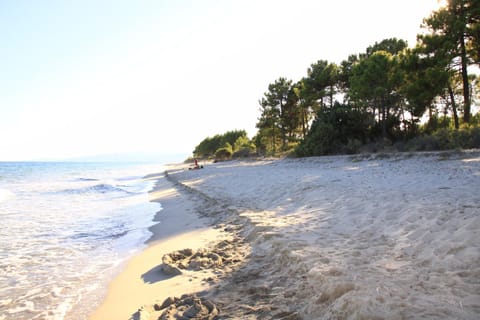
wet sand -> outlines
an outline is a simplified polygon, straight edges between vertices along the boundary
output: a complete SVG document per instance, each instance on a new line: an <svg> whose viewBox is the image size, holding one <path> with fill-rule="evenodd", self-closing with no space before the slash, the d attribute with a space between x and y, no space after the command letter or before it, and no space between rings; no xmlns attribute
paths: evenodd
<svg viewBox="0 0 480 320"><path fill-rule="evenodd" d="M89 319L122 319L139 318L138 310L143 307L142 311L144 319L148 313L155 313L150 308L155 302L162 301L171 296L180 296L187 292L192 293L201 291L208 287L208 282L204 280L212 277L212 272L208 270L203 270L199 272L190 272L186 271L179 275L172 276L162 272L162 257L169 253L186 248L198 249L228 238L222 230L213 228L207 219L201 218L195 210L195 200L187 194L179 193L165 178L163 174L156 174L146 178L157 180L155 188L151 193L151 200L160 202L163 208L157 213L156 220L160 222L151 228L152 234L148 248L132 258L118 277L110 284L107 298Z"/></svg>

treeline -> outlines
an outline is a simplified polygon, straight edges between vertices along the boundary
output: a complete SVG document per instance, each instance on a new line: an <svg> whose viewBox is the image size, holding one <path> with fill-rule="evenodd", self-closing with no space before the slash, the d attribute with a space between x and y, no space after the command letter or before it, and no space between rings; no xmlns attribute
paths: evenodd
<svg viewBox="0 0 480 320"><path fill-rule="evenodd" d="M480 66L480 2L476 0L449 0L446 6L434 12L423 21L424 34L418 35L416 46L410 49L406 41L393 38L372 44L364 53L351 55L339 64L321 60L311 64L305 77L295 82L285 78L279 78L269 85L267 91L259 101L261 113L257 123L258 132L249 145L259 154L274 154L293 150L297 156L305 156L370 151L395 145L399 149L419 150L480 147L479 116L472 115L471 107L479 88L478 78L469 72L471 66ZM229 147L223 142L216 147Z"/></svg>
<svg viewBox="0 0 480 320"><path fill-rule="evenodd" d="M255 154L256 148L254 143L248 139L247 134L245 130L235 130L233 131L229 131L223 134L218 134L213 137L207 137L198 145L196 147L193 153L195 157L204 158L214 158L220 160L224 160L233 157L247 157L253 154Z"/></svg>

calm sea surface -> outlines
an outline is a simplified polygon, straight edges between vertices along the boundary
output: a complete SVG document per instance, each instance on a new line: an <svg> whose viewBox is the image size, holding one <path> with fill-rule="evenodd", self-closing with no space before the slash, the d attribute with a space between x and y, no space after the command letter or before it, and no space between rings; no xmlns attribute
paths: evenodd
<svg viewBox="0 0 480 320"><path fill-rule="evenodd" d="M148 193L154 182L141 179L147 174L162 171L162 166L157 164L67 163L56 163L0 162L0 320L11 319L85 319L101 302L108 283L118 272L123 262L134 253L144 247L144 243L149 237L148 227L153 224L152 220L161 205L149 202Z"/></svg>

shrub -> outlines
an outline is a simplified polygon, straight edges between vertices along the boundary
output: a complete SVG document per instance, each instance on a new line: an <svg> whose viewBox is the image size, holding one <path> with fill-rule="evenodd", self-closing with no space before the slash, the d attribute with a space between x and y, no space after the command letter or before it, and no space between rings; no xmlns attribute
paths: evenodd
<svg viewBox="0 0 480 320"><path fill-rule="evenodd" d="M335 141L334 143L335 134L334 129L332 125L327 123L319 123L315 125L315 130L311 130L309 136L297 147L295 152L298 156L303 157L301 156L323 155L333 153L334 149Z"/></svg>
<svg viewBox="0 0 480 320"><path fill-rule="evenodd" d="M349 154L353 154L358 153L361 147L362 147L362 143L360 140L356 139L348 139L348 142L345 148L346 153Z"/></svg>
<svg viewBox="0 0 480 320"><path fill-rule="evenodd" d="M436 150L444 150L452 148L451 141L451 135L449 130L444 128L437 130L432 136L433 140L435 144L432 148L426 149L427 151Z"/></svg>
<svg viewBox="0 0 480 320"><path fill-rule="evenodd" d="M215 159L218 160L227 160L231 158L232 156L232 151L227 148L221 148L217 150L215 154Z"/></svg>
<svg viewBox="0 0 480 320"><path fill-rule="evenodd" d="M245 148L238 150L233 153L232 158L246 158L251 156L255 154L250 148Z"/></svg>
<svg viewBox="0 0 480 320"><path fill-rule="evenodd" d="M217 149L215 153L215 159L218 160L226 160L231 159L233 152L231 144L227 142L224 146L224 147Z"/></svg>
<svg viewBox="0 0 480 320"><path fill-rule="evenodd" d="M436 131L433 134L429 135L418 136L412 139L407 142L407 149L411 151L427 151L440 150L459 149L480 148L480 128L476 127L466 127L466 126L459 130L443 128Z"/></svg>
<svg viewBox="0 0 480 320"><path fill-rule="evenodd" d="M336 103L332 108L320 111L312 125L308 134L302 142L297 147L295 151L296 155L301 156L309 156L344 153L345 151L350 152L356 152L360 149L361 143L367 139L370 120L369 115L354 109L347 105L343 105Z"/></svg>
<svg viewBox="0 0 480 320"><path fill-rule="evenodd" d="M472 143L471 142L471 137L470 130L466 129L468 130L456 130L450 133L450 147L453 148L463 148L461 149L471 148Z"/></svg>
<svg viewBox="0 0 480 320"><path fill-rule="evenodd" d="M212 137L208 137L203 140L200 144L196 146L193 152L196 157L208 157L215 154L217 150L224 147L226 143L230 143L230 147L235 144L240 137L245 137L248 141L248 138L246 138L247 134L245 130L236 130L232 131L228 131L222 135L218 134Z"/></svg>
<svg viewBox="0 0 480 320"><path fill-rule="evenodd" d="M476 127L471 129L471 148L480 148L480 127Z"/></svg>
<svg viewBox="0 0 480 320"><path fill-rule="evenodd" d="M406 150L411 151L427 151L440 150L438 139L431 135L421 135L423 136L418 136L408 141L406 145Z"/></svg>
<svg viewBox="0 0 480 320"><path fill-rule="evenodd" d="M233 148L233 153L232 157L236 158L243 157L248 157L253 154L255 153L256 149L255 144L245 136L240 136L235 142Z"/></svg>

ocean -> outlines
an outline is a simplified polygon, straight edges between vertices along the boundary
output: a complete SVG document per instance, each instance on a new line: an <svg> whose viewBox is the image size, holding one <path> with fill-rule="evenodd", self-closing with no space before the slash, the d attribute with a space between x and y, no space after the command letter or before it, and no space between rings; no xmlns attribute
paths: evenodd
<svg viewBox="0 0 480 320"><path fill-rule="evenodd" d="M143 180L144 175L164 170L161 164L25 162L0 162L0 320L13 319L53 319L57 320L87 319L103 299L109 282L120 270L124 262L135 253L145 247L145 242L151 236L148 227L154 224L153 219L161 204L149 202L148 192L152 189L154 181Z"/></svg>

